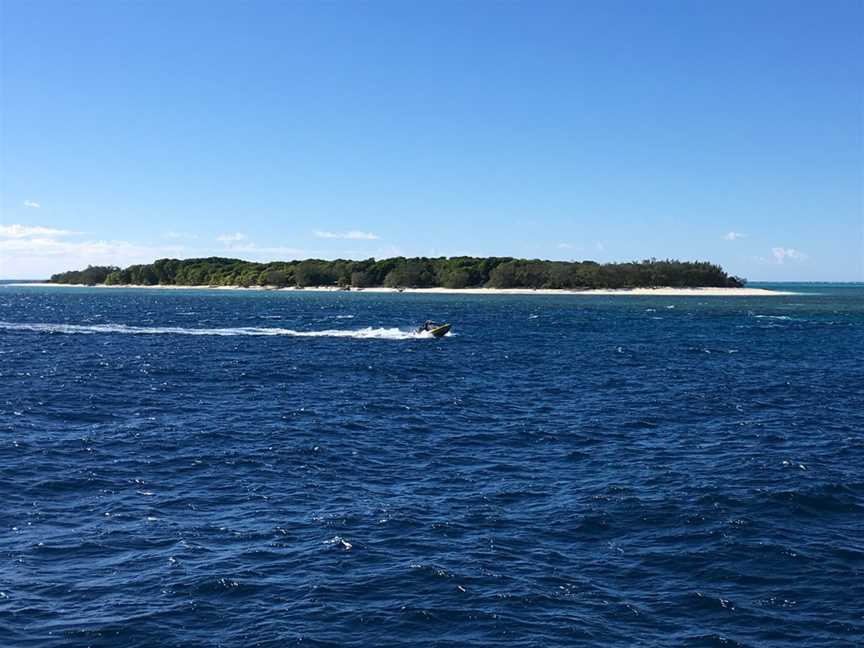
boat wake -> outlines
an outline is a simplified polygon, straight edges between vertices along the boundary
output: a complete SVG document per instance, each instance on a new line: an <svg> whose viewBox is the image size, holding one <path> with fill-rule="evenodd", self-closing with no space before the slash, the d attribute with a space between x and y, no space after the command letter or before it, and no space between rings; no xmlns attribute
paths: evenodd
<svg viewBox="0 0 864 648"><path fill-rule="evenodd" d="M129 326L121 324L106 324L84 325L42 323L22 323L0 322L0 330L9 330L56 334L120 334L143 335L186 335L209 336L279 336L302 337L334 337L364 339L406 340L411 339L434 339L430 333L403 330L398 328L378 328L368 327L350 330L344 329L334 329L314 331L300 331L286 328L264 327L200 328L174 327L151 327Z"/></svg>

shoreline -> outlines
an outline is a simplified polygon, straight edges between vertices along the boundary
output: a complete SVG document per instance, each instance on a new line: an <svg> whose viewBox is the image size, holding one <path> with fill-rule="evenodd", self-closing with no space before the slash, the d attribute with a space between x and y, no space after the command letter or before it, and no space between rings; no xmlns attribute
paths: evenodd
<svg viewBox="0 0 864 648"><path fill-rule="evenodd" d="M757 288L695 287L691 288L660 287L656 288L607 289L588 289L584 290L513 288L506 289L488 288L406 288L402 289L382 287L354 288L347 290L332 286L326 286L299 288L295 287L257 286L246 287L236 286L216 286L202 285L190 286L168 285L108 285L62 284L41 282L39 283L11 283L2 285L16 287L84 288L115 289L203 290L286 292L343 292L384 293L445 294L462 295L562 295L585 296L658 296L662 297L681 296L742 297L795 295L797 293Z"/></svg>

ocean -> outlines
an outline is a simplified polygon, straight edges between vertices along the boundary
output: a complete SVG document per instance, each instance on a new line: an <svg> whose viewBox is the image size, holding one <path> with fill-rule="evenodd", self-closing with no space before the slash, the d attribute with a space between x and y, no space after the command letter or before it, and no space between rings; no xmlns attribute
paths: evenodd
<svg viewBox="0 0 864 648"><path fill-rule="evenodd" d="M2 646L238 647L257 646L861 646L864 635L864 285L782 285L796 295L756 298L451 295L0 287L0 640ZM438 341L411 332L427 318L454 323L452 334Z"/></svg>

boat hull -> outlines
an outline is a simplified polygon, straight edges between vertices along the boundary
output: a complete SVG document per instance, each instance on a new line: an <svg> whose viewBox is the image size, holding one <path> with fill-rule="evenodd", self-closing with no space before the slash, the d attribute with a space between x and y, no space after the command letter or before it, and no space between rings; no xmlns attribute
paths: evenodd
<svg viewBox="0 0 864 648"><path fill-rule="evenodd" d="M451 329L452 325L448 323L433 329L429 331L432 336L438 338L442 337L448 333Z"/></svg>

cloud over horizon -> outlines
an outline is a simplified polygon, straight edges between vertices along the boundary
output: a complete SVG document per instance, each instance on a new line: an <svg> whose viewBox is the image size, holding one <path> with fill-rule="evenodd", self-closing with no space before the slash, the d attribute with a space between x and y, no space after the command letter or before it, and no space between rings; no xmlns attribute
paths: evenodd
<svg viewBox="0 0 864 648"><path fill-rule="evenodd" d="M29 200L25 200L23 203L24 207L37 209L41 207L40 203L33 201Z"/></svg>
<svg viewBox="0 0 864 648"><path fill-rule="evenodd" d="M245 234L238 232L233 233L227 233L221 234L216 237L216 240L223 243L229 243L242 241L248 238Z"/></svg>
<svg viewBox="0 0 864 648"><path fill-rule="evenodd" d="M29 226L18 224L0 225L0 238L24 238L38 236L66 236L73 233L69 231L39 226Z"/></svg>
<svg viewBox="0 0 864 648"><path fill-rule="evenodd" d="M333 232L316 230L314 234L317 238L348 240L378 240L380 237L374 233L355 230L341 233L337 233Z"/></svg>
<svg viewBox="0 0 864 648"><path fill-rule="evenodd" d="M800 262L805 260L809 257L807 255L793 248L773 247L772 250L772 254L777 264L783 264L787 260Z"/></svg>
<svg viewBox="0 0 864 648"><path fill-rule="evenodd" d="M15 279L31 279L46 278L51 274L68 270L84 268L88 265L110 265L125 266L135 263L148 263L162 256L183 253L183 248L175 246L156 247L137 244L123 240L79 240L80 234L50 227L13 224L0 226L0 277Z"/></svg>

